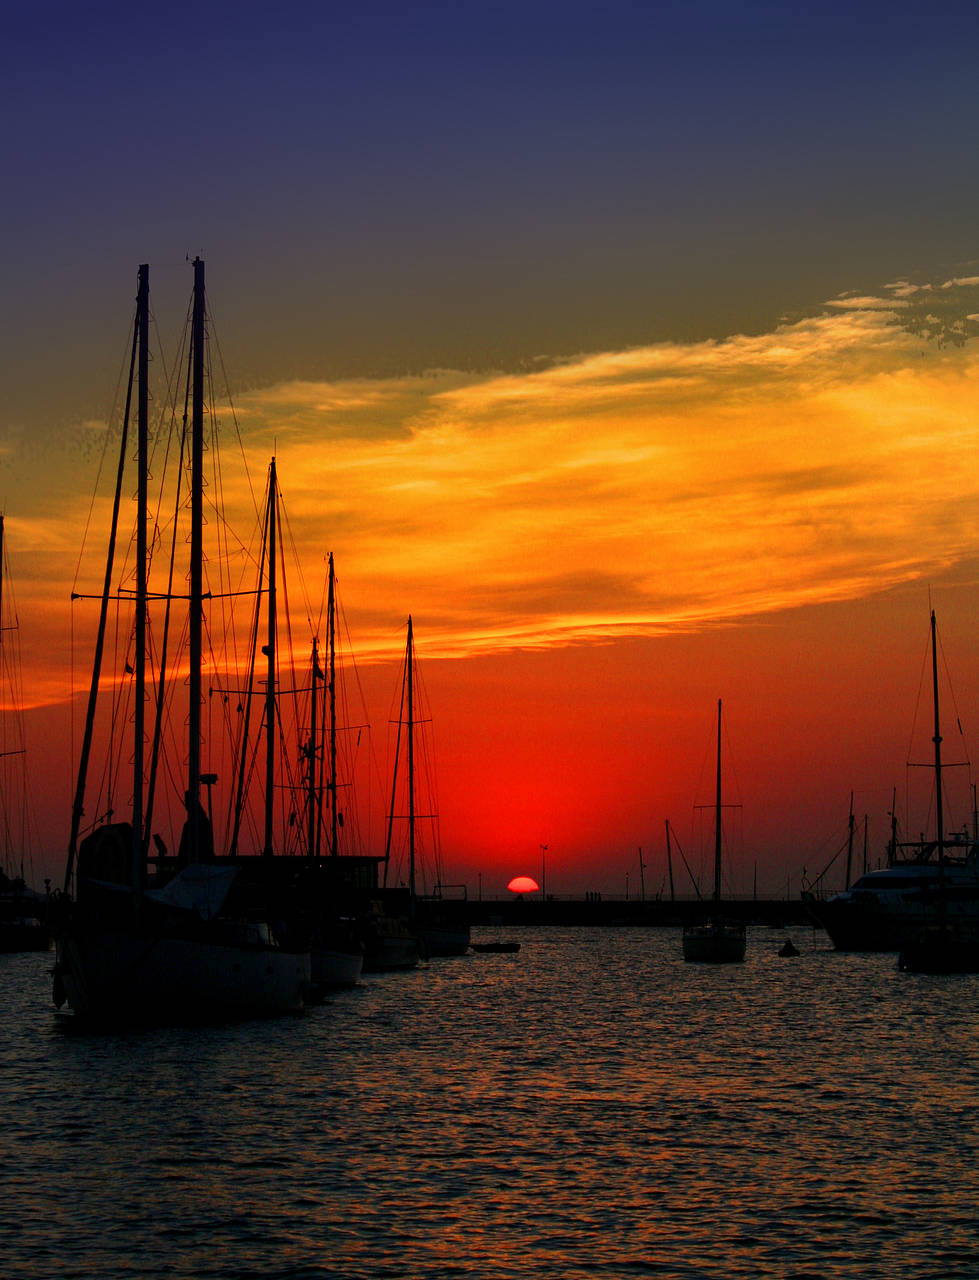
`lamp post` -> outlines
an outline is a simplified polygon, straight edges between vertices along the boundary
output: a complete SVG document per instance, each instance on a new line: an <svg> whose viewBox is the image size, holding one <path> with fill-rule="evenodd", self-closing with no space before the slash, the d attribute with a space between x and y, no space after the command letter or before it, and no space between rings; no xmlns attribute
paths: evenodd
<svg viewBox="0 0 979 1280"><path fill-rule="evenodd" d="M549 846L547 844L541 843L539 847L541 855L541 895L542 901L546 901L546 863L545 856Z"/></svg>

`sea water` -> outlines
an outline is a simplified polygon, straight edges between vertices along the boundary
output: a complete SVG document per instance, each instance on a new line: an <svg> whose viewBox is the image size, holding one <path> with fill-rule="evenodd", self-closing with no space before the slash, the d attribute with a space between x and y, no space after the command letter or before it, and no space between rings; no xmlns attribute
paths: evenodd
<svg viewBox="0 0 979 1280"><path fill-rule="evenodd" d="M167 1029L119 1034L66 1034L48 999L51 955L0 956L0 1273L8 1280L24 1277L166 1277L398 1280L613 1277L970 1277L979 1276L979 1036L979 978L899 974L894 955L837 955L820 932L750 929L746 963L715 967L684 964L676 929L475 930L476 941L503 936L521 941L520 952L437 960L413 972L372 977L300 1017L207 1029ZM791 935L801 955L778 957L784 937Z"/></svg>

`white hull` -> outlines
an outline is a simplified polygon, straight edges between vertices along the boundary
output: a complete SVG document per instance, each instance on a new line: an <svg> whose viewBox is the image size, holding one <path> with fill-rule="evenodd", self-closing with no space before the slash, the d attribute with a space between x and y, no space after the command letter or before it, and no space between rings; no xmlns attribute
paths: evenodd
<svg viewBox="0 0 979 1280"><path fill-rule="evenodd" d="M320 987L339 987L356 985L363 971L363 954L314 947L311 952L311 968L313 984Z"/></svg>
<svg viewBox="0 0 979 1280"><path fill-rule="evenodd" d="M904 864L865 873L847 890L825 901L809 900L811 912L825 929L837 951L899 951L915 942L923 930L938 924L940 900L948 924L965 931L979 932L979 875L973 858L967 865L945 866L943 890L937 863Z"/></svg>
<svg viewBox="0 0 979 1280"><path fill-rule="evenodd" d="M744 960L746 951L746 934L744 926L730 923L708 923L710 924L687 926L683 933L683 953L685 961L708 963L736 963Z"/></svg>
<svg viewBox="0 0 979 1280"><path fill-rule="evenodd" d="M96 1021L168 1023L235 1020L302 1012L310 981L310 956L259 945L246 945L136 932L95 930L59 937L55 974L68 1005L79 1018Z"/></svg>

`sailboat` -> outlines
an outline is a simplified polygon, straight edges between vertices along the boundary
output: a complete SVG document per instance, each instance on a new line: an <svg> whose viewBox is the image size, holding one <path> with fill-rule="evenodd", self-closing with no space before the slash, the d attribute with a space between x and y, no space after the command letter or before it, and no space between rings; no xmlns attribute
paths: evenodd
<svg viewBox="0 0 979 1280"><path fill-rule="evenodd" d="M401 694L385 852L385 867L390 866L396 819L404 821L407 844L408 883L407 918L400 926L389 916L385 930L388 934L400 932L402 946L410 933L420 954L423 958L464 955L470 946L470 925L454 901L451 907L443 897L437 845L437 813L419 814L417 800L417 755L419 728L426 718L418 715L418 694L413 622L409 615L401 685ZM424 819L432 821L435 846L430 852L434 855L436 877L433 893L419 893L420 855L419 824ZM364 964L372 966L378 962L371 954L372 944L381 943L380 955L399 946L394 937L381 938L375 921L374 938L367 941L368 956ZM400 794L407 808L403 814L396 813ZM402 766L402 744L406 763Z"/></svg>
<svg viewBox="0 0 979 1280"><path fill-rule="evenodd" d="M721 746L722 704L719 698L717 708L717 745L713 914L710 919L684 926L682 939L684 961L722 963L743 961L746 953L746 930L743 923L723 919L720 912L722 855L722 785Z"/></svg>
<svg viewBox="0 0 979 1280"><path fill-rule="evenodd" d="M44 920L45 898L28 888L25 879L24 855L28 853L31 836L26 751L22 709L20 657L15 620L4 621L9 590L5 593L7 574L4 516L0 513L0 848L3 862L0 866L0 952L47 950L50 946L50 933Z"/></svg>
<svg viewBox="0 0 979 1280"><path fill-rule="evenodd" d="M979 973L979 928L975 919L970 924L951 918L949 910L949 881L946 872L946 844L943 809L941 736L935 611L930 616L933 692L934 732L933 736L937 859L938 875L932 919L904 946L899 955L899 967L902 971L930 974Z"/></svg>
<svg viewBox="0 0 979 1280"><path fill-rule="evenodd" d="M238 866L215 859L212 821L201 802L203 786L210 788L216 777L204 771L202 757L202 658L205 589L203 540L205 331L206 306L203 261L195 259L190 350L190 541L186 741L185 816L177 859L158 858L155 878L150 876L148 858L163 715L174 679L166 660L170 610L175 599L172 556L167 590L151 594L149 587L149 267L140 265L129 379L93 668L73 808L63 891L57 899L53 922L57 949L53 996L58 1009L67 1004L79 1021L99 1023L209 1022L301 1012L311 976L308 951L284 943L266 912L237 892ZM79 841L95 732L121 497L125 476L134 372L137 403L137 501L132 665L125 668L133 676L132 801L129 820L113 821L112 809ZM146 767L146 710L152 690L148 618L149 599L166 601L166 620L156 671L156 710L149 771ZM183 506L178 483L175 510ZM174 521L172 548L178 545Z"/></svg>
<svg viewBox="0 0 979 1280"><path fill-rule="evenodd" d="M802 897L810 914L825 929L837 951L892 952L913 956L920 938L931 933L939 923L939 909L945 918L945 926L961 937L979 933L979 817L973 808L971 833L965 826L955 832L946 829L941 777L943 769L937 682L937 629L930 641L932 658L935 752L932 764L936 793L936 833L913 840L899 840L896 792L891 807L891 828L885 866L864 871L851 882L854 829L852 799L847 839L813 883L804 889ZM844 849L846 853L844 889L831 894L823 890L820 884Z"/></svg>
<svg viewBox="0 0 979 1280"><path fill-rule="evenodd" d="M339 866L332 861L340 856L339 843L343 818L339 808L336 642L338 612L334 558L331 551L328 564L327 616L327 672L320 671L318 644L314 637L312 652L309 738L306 752L308 856L317 871L323 871L322 842L325 827L328 846L326 861L331 865L327 870ZM335 877L319 877L320 892L312 923L310 947L313 984L318 988L347 987L357 983L363 971L364 947L353 909L343 909L342 894ZM316 718L321 695L326 702L327 715ZM323 797L324 789L328 800L327 811L324 815Z"/></svg>

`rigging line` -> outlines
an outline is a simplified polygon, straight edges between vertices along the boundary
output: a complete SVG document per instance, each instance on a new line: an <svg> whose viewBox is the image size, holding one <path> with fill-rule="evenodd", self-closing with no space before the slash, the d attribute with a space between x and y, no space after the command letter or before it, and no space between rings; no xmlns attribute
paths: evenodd
<svg viewBox="0 0 979 1280"><path fill-rule="evenodd" d="M95 483L91 493L89 506L83 528L73 579L73 586L77 586L89 534L91 529L94 511L105 465L110 441L112 437L112 425L118 412L120 393L125 375L126 364L132 342L133 321L130 321L127 330L127 338L114 392L106 422L106 426L102 439L102 448L97 469Z"/></svg>
<svg viewBox="0 0 979 1280"><path fill-rule="evenodd" d="M938 639L939 652L941 657L943 669L945 673L946 689L952 703L952 708L959 735L962 740L966 757L965 763L969 765L968 752L968 747L962 725L955 697L955 691L940 633Z"/></svg>
<svg viewBox="0 0 979 1280"><path fill-rule="evenodd" d="M280 512L280 528L284 527L293 557L294 571L299 580L301 595L306 616L311 626L312 614L312 605L299 556L297 543L293 534L290 516L284 498L280 492L279 508ZM283 548L282 568L285 575L285 557Z"/></svg>
<svg viewBox="0 0 979 1280"><path fill-rule="evenodd" d="M248 754L252 699L251 693L255 683L255 670L261 609L262 589L264 578L268 529L268 521L262 520L261 554L258 564L258 586L249 634L249 655L246 684L249 691L244 703L244 712L239 728L241 748L239 754L239 771L229 799L232 805L228 816L231 833L230 852L235 857L237 853L243 810L245 778Z"/></svg>
<svg viewBox="0 0 979 1280"><path fill-rule="evenodd" d="M257 519L260 514L260 506L248 467L239 423L230 388L230 384L224 360L223 353L213 316L209 310L209 316L212 342L217 352L218 360L224 382L225 393L243 463L250 494L252 501L253 513Z"/></svg>
<svg viewBox="0 0 979 1280"><path fill-rule="evenodd" d="M145 831L144 846L148 848L154 811L160 752L162 748L166 694L169 690L167 665L169 637L172 614L172 595L174 580L178 528L175 518L172 531L169 562L167 602L164 612L164 623L157 681L157 697L145 815ZM176 473L176 490L174 508L180 510L180 488L183 477L184 452L187 441L187 428L191 387L190 364L188 360L183 419ZM173 430L168 433L167 454L168 459Z"/></svg>

